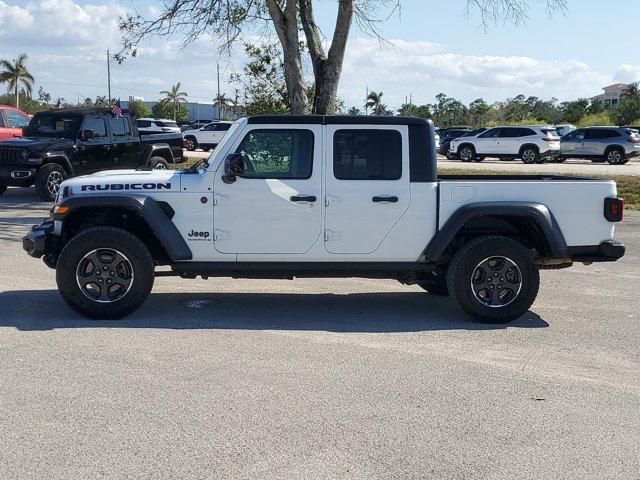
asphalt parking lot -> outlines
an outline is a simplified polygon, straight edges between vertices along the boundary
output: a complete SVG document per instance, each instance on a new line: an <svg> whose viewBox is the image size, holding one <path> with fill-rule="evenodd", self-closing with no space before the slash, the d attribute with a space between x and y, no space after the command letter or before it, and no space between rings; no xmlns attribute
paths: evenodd
<svg viewBox="0 0 640 480"><path fill-rule="evenodd" d="M350 279L277 281L214 279L208 281L159 278L147 303L128 319L112 322L91 322L69 311L56 291L54 272L22 252L20 238L29 226L46 216L49 205L36 202L33 191L10 189L0 200L0 479L57 478L141 478L166 479L243 478L278 479L399 478L638 478L640 459L638 403L640 399L640 296L636 293L640 272L640 214L629 211L616 236L627 244L627 256L617 263L542 272L541 292L530 313L506 327L473 324L450 301L392 281Z"/></svg>

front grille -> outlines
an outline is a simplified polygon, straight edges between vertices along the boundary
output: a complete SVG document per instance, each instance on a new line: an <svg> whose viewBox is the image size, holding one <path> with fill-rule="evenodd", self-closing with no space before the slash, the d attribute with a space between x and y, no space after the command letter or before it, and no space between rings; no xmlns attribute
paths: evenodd
<svg viewBox="0 0 640 480"><path fill-rule="evenodd" d="M0 163L12 163L16 164L19 163L23 163L23 160L21 156L21 149L15 148L0 148Z"/></svg>

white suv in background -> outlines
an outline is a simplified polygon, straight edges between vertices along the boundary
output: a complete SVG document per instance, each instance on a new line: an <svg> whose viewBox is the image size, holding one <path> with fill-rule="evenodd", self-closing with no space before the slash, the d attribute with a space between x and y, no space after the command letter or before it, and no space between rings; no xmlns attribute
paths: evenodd
<svg viewBox="0 0 640 480"><path fill-rule="evenodd" d="M136 121L139 134L145 135L148 134L171 133L181 133L180 129L176 122L176 121L168 119L141 118Z"/></svg>
<svg viewBox="0 0 640 480"><path fill-rule="evenodd" d="M184 145L189 151L193 151L201 147L205 152L216 147L220 142L232 125L232 122L220 121L218 122L213 122L198 129L186 130L182 132L184 141Z"/></svg>
<svg viewBox="0 0 640 480"><path fill-rule="evenodd" d="M547 126L501 126L490 128L474 137L461 137L451 142L448 158L458 158L464 162L481 161L486 157L496 157L502 159L510 159L519 158L525 163L543 163L546 158L558 156L560 148L560 138L557 133L555 127Z"/></svg>

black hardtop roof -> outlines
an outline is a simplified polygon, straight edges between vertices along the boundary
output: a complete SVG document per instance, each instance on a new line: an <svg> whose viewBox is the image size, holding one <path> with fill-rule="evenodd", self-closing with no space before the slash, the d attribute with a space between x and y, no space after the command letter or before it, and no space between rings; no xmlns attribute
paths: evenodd
<svg viewBox="0 0 640 480"><path fill-rule="evenodd" d="M85 107L87 108L71 108L57 109L42 111L36 113L57 113L71 115L111 115L111 110L107 108ZM123 115L129 114L128 110L124 109L122 111Z"/></svg>
<svg viewBox="0 0 640 480"><path fill-rule="evenodd" d="M343 124L352 125L356 124L361 125L427 125L428 121L421 118L397 116L384 116L344 115L337 115L333 116L327 115L265 115L263 116L254 116L248 117L248 124L314 124L319 125Z"/></svg>

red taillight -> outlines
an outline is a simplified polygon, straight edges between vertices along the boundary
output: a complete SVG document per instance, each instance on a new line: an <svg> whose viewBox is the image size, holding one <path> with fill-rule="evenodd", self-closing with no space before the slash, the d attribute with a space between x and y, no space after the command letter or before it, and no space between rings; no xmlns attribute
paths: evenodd
<svg viewBox="0 0 640 480"><path fill-rule="evenodd" d="M556 142L560 140L559 138L547 137L543 138L543 140L547 142Z"/></svg>
<svg viewBox="0 0 640 480"><path fill-rule="evenodd" d="M640 139L632 137L628 139L629 142L633 144L635 144L640 143Z"/></svg>
<svg viewBox="0 0 640 480"><path fill-rule="evenodd" d="M615 197L605 198L604 205L604 215L607 220L611 222L619 222L623 220L624 212L624 198Z"/></svg>

